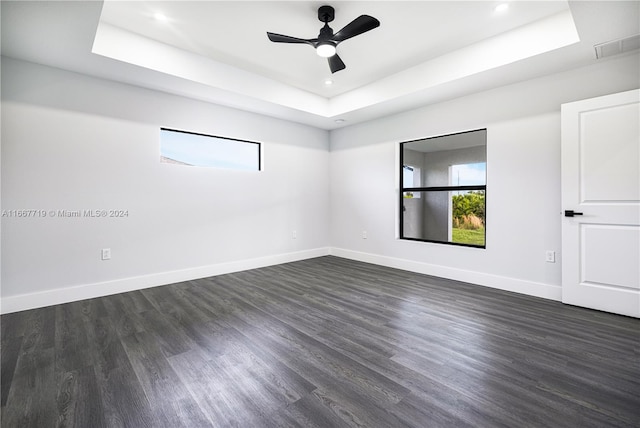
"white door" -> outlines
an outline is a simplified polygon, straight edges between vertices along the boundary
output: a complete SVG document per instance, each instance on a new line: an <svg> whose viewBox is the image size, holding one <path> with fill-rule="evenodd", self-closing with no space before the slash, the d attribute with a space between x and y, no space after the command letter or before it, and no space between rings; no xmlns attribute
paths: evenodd
<svg viewBox="0 0 640 428"><path fill-rule="evenodd" d="M562 229L562 301L566 303L640 318L640 89L626 92L562 105L562 142L561 147L563 224Z"/></svg>

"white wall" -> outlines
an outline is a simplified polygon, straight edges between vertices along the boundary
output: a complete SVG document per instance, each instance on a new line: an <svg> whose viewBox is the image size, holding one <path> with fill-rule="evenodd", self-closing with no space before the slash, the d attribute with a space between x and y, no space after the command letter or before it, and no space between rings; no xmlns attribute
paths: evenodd
<svg viewBox="0 0 640 428"><path fill-rule="evenodd" d="M637 88L640 83L638 54L603 60L590 66L476 94L331 132L331 254L560 300L561 260L554 264L545 263L545 250L560 252L561 207L560 202L560 104L567 102ZM398 142L487 127L487 249L479 249L401 240L397 239L398 207ZM363 239L362 231L367 231L367 239Z"/></svg>
<svg viewBox="0 0 640 428"><path fill-rule="evenodd" d="M2 218L2 312L78 299L264 265L327 254L329 242L328 133L323 130L20 61L2 58L2 209L75 210L120 209L129 211L127 218ZM258 173L171 165L159 163L159 130L161 126L263 143L264 171ZM112 260L100 261L101 248L111 248Z"/></svg>
<svg viewBox="0 0 640 428"><path fill-rule="evenodd" d="M2 313L326 254L332 254L555 299L560 299L560 263L544 263L544 250L560 251L560 104L640 87L638 54L604 60L592 66L453 100L331 132L161 93L2 57L2 209L81 209L127 209L130 217L118 219L72 218L2 218ZM486 127L488 132L487 250L397 240L398 142ZM265 171L253 173L171 166L159 163L159 126L264 142ZM100 261L101 248L111 248L113 259Z"/></svg>

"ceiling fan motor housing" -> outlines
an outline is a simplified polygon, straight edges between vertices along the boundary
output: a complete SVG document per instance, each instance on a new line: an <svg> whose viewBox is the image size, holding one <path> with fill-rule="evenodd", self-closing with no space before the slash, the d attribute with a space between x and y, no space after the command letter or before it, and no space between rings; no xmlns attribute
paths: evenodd
<svg viewBox="0 0 640 428"><path fill-rule="evenodd" d="M332 29L326 23L325 26L321 29L318 37L318 41L324 43L330 43L335 46L338 44L330 40L333 37L334 33Z"/></svg>

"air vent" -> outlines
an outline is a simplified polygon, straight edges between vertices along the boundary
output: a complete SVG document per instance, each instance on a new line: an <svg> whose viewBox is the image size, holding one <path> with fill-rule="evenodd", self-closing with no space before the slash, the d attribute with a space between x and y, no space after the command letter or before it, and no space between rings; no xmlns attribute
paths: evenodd
<svg viewBox="0 0 640 428"><path fill-rule="evenodd" d="M595 45L596 58L600 59L606 57L615 55L635 50L640 49L640 34L608 42Z"/></svg>

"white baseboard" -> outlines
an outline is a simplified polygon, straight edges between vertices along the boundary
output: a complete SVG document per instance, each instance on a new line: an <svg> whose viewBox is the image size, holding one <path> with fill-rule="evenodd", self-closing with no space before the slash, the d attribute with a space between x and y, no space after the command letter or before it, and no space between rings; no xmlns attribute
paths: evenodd
<svg viewBox="0 0 640 428"><path fill-rule="evenodd" d="M182 270L164 272L97 283L86 284L33 293L4 297L0 301L0 313L4 314L104 296L169 284L252 269L307 259L329 255L330 248L318 248L310 250L291 253L280 254L251 259L217 264Z"/></svg>
<svg viewBox="0 0 640 428"><path fill-rule="evenodd" d="M561 287L542 283L459 269L344 249L327 247L291 253L282 254L205 266L196 268L172 271L56 289L33 293L4 297L0 301L0 313L4 314L104 296L197 279L307 259L329 255L440 277L553 300L561 301Z"/></svg>
<svg viewBox="0 0 640 428"><path fill-rule="evenodd" d="M419 262L373 254L331 247L330 255L374 264L388 267L455 280L528 295L552 300L561 301L561 287L553 285L484 273Z"/></svg>

